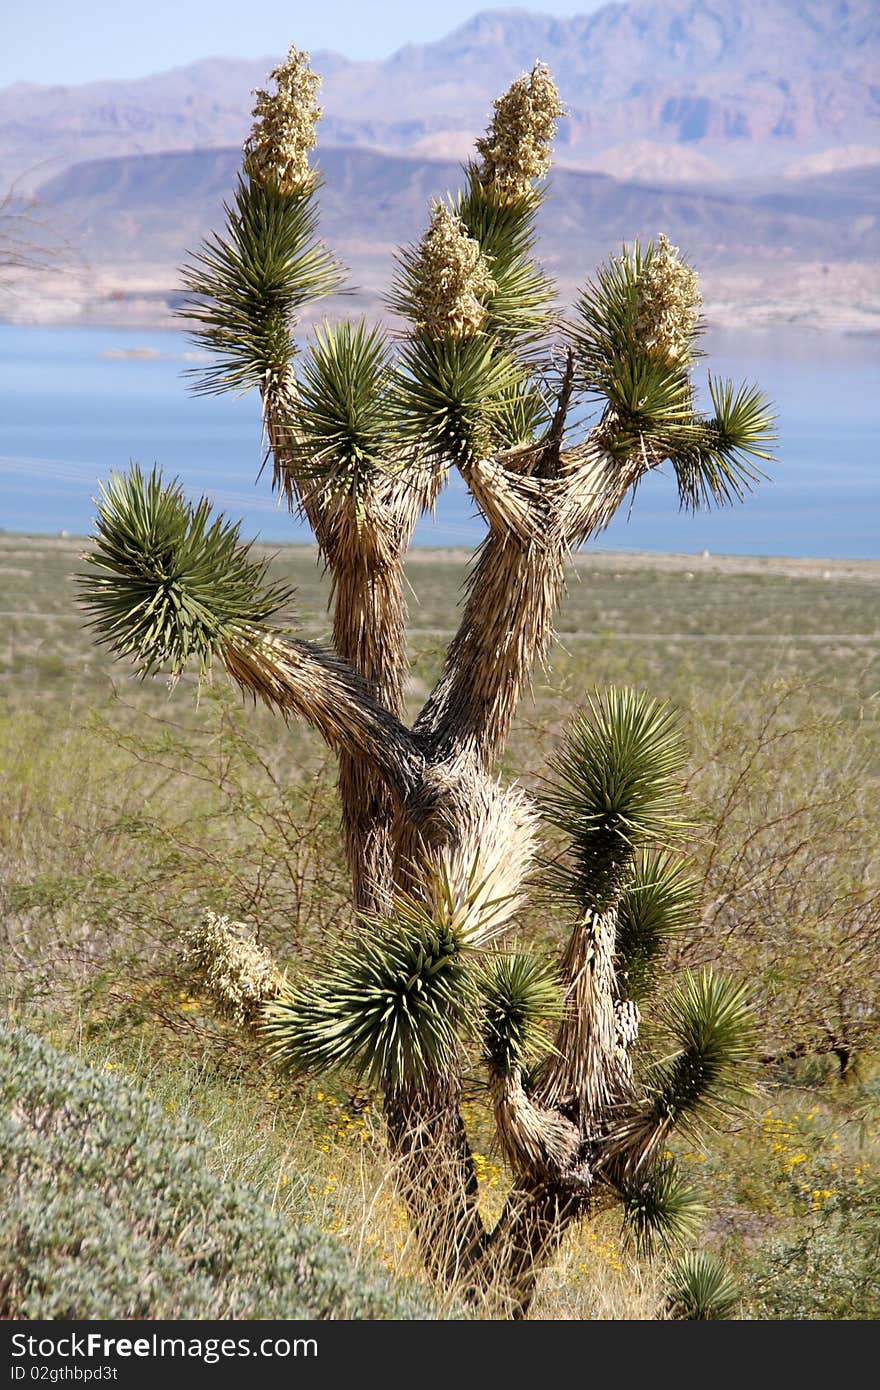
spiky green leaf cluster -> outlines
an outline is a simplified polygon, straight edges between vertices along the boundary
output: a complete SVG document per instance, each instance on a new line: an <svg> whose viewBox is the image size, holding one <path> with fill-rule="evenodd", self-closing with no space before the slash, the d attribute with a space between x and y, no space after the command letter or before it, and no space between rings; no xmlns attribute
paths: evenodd
<svg viewBox="0 0 880 1390"><path fill-rule="evenodd" d="M605 395L611 404L625 410L634 402L624 389L621 394L621 381L633 380L637 365L645 359L674 370L672 375L678 379L698 354L697 344L701 329L700 320L695 320L689 343L672 358L660 348L645 341L643 296L642 289L658 249L651 242L643 249L637 240L599 268L595 281L589 281L577 296L575 318L568 335L580 369L582 384L586 389ZM626 376L619 378L621 368L625 368Z"/></svg>
<svg viewBox="0 0 880 1390"><path fill-rule="evenodd" d="M239 179L233 207L225 206L226 234L212 235L184 266L183 281L190 297L178 313L192 324L192 337L217 359L212 365L194 372L198 392L244 391L254 386L275 391L286 383L296 350L293 329L299 309L339 289L345 279L341 268L315 236L317 212L313 199L315 183L292 195L250 179Z"/></svg>
<svg viewBox="0 0 880 1390"><path fill-rule="evenodd" d="M301 477L318 480L332 493L351 496L359 512L363 508L372 483L387 457L392 426L390 401L391 375L388 344L380 328L367 329L363 321L353 324L347 321L318 330L300 369L295 416L302 461L297 471Z"/></svg>
<svg viewBox="0 0 880 1390"><path fill-rule="evenodd" d="M457 197L455 209L469 233L479 244L490 265L495 288L485 301L487 315L486 330L523 346L546 332L551 325L555 293L554 284L532 257L537 237L536 216L545 196L540 189L505 200L483 185L477 167L472 163L467 166L468 188Z"/></svg>
<svg viewBox="0 0 880 1390"><path fill-rule="evenodd" d="M479 332L438 334L419 329L421 264L416 247L401 252L396 283L388 306L414 324L402 351L398 411L405 437L422 444L444 460L461 464L491 448L504 448L531 441L550 422L546 403L526 368L516 361L546 332L552 317L553 285L534 261L535 219L542 195L535 192L504 201L482 185L476 167L468 166L468 189L457 197L453 210L468 236L478 244L491 273L492 287L481 298L485 315Z"/></svg>
<svg viewBox="0 0 880 1390"><path fill-rule="evenodd" d="M597 854L619 854L624 847L633 849L647 840L670 834L676 829L680 795L677 777L686 756L679 716L669 705L633 688L610 687L589 697L585 711L574 719L562 749L551 762L553 785L541 798L544 817L571 836L575 878L582 864L589 875Z"/></svg>
<svg viewBox="0 0 880 1390"><path fill-rule="evenodd" d="M452 1063L458 1048L458 1032L468 1005L469 995L461 939L444 924L435 924L417 903L399 902L392 919L360 937L356 945L339 949L314 979L286 987L266 1011L266 1032L276 1057L303 1072L318 1073L344 1069L375 1086L420 1085Z"/></svg>
<svg viewBox="0 0 880 1390"><path fill-rule="evenodd" d="M734 1317L740 1301L738 1289L729 1271L720 1259L706 1252L689 1250L679 1257L670 1268L667 1275L667 1311L670 1318L677 1320L725 1320Z"/></svg>
<svg viewBox="0 0 880 1390"><path fill-rule="evenodd" d="M666 945L693 923L697 910L697 885L681 862L664 850L643 849L635 858L631 876L625 884L618 906L616 941L616 973L628 998L636 1000L644 998L650 991Z"/></svg>
<svg viewBox="0 0 880 1390"><path fill-rule="evenodd" d="M131 658L143 675L163 668L178 676L193 659L204 674L225 639L239 626L269 625L288 605L293 591L288 586L267 581L267 562L251 559L251 545L240 541L239 525L230 524L222 514L213 518L208 498L190 504L176 480L165 485L161 471L154 468L148 476L136 464L128 474L112 474L108 485L101 485L93 548L84 557L89 569L76 577L79 591L98 641L107 644L116 656Z"/></svg>
<svg viewBox="0 0 880 1390"><path fill-rule="evenodd" d="M534 1058L548 1043L548 1024L559 1017L561 1010L561 993L558 975L554 967L533 953L515 953L496 956L488 961L477 977L479 1028L487 1062L505 1072Z"/></svg>
<svg viewBox="0 0 880 1390"><path fill-rule="evenodd" d="M722 381L709 375L708 381L714 416L699 421L691 445L671 455L682 507L693 510L741 501L752 486L766 476L753 460L771 461L772 457L768 450L775 438L774 419L766 395L756 387L743 384L737 389L731 381Z"/></svg>
<svg viewBox="0 0 880 1390"><path fill-rule="evenodd" d="M500 450L510 449L520 445L532 444L549 429L552 419L548 403L541 389L526 375L512 377L509 388L496 396L487 419L487 424L492 444Z"/></svg>
<svg viewBox="0 0 880 1390"><path fill-rule="evenodd" d="M546 332L551 325L555 286L535 261L532 254L537 237L535 219L544 197L538 190L505 201L483 186L475 164L467 166L468 189L458 193L449 211L466 234L477 245L489 277L479 296L485 313L481 331L522 347ZM424 275L422 244L402 249L397 258L397 275L387 303L392 310L418 328L423 317Z"/></svg>
<svg viewBox="0 0 880 1390"><path fill-rule="evenodd" d="M581 386L589 393L603 397L608 403L603 430L603 442L611 454L622 458L643 452L663 457L694 445L695 411L689 368L697 353L698 322L684 349L671 356L644 340L642 287L657 250L651 242L643 251L637 241L598 270L596 280L587 284L577 299L575 320L568 333L579 369Z"/></svg>
<svg viewBox="0 0 880 1390"><path fill-rule="evenodd" d="M404 345L396 397L396 417L402 439L448 463L465 464L499 443L499 432L511 418L522 423L522 408L525 403L529 414L538 415L536 404L524 388L524 373L511 356L484 336L439 339L419 333Z"/></svg>
<svg viewBox="0 0 880 1390"><path fill-rule="evenodd" d="M645 453L651 461L675 456L687 450L693 451L701 436L694 410L693 388L687 371L680 366L653 359L636 350L626 352L615 362L613 379L609 379L607 393L612 408L604 419L601 437L604 446L613 457L623 459Z"/></svg>
<svg viewBox="0 0 880 1390"><path fill-rule="evenodd" d="M723 1116L736 1107L750 1090L750 1069L754 1061L755 1025L746 985L708 969L684 974L664 1001L660 1016L660 1025L670 1044L668 1055L654 1067L649 1082L654 1114L659 1121L693 1125L701 1115Z"/></svg>
<svg viewBox="0 0 880 1390"><path fill-rule="evenodd" d="M694 1240L707 1211L703 1194L686 1182L673 1158L664 1158L655 1163L648 1171L639 1170L621 1191L625 1234L632 1240L640 1254L651 1255L658 1244L668 1249Z"/></svg>
<svg viewBox="0 0 880 1390"><path fill-rule="evenodd" d="M695 320L687 342L670 357L644 336L642 290L659 249L649 243L644 252L637 242L601 268L580 294L569 336L578 363L582 388L608 402L601 432L604 445L613 456L632 457L641 453L652 467L666 457L673 463L682 506L692 509L728 505L741 499L763 475L753 460L771 458L767 450L773 439L773 419L765 396L755 388L708 380L714 415L709 417L696 410L690 371L697 357L701 323Z"/></svg>

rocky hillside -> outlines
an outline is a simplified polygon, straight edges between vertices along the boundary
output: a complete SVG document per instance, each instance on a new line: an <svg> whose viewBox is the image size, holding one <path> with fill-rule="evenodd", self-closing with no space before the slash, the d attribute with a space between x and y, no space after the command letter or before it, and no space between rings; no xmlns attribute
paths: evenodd
<svg viewBox="0 0 880 1390"><path fill-rule="evenodd" d="M333 53L313 53L313 66L324 75L318 157L325 179L322 232L350 266L364 306L379 308L397 246L419 236L430 199L459 184L461 163L490 117L492 98L539 58L550 65L569 111L558 132L552 194L543 219L542 256L559 278L564 299L621 242L665 232L703 269L708 303L717 322L799 321L874 330L880 322L877 272L880 132L880 8L874 0L632 0L565 20L513 9L484 11L437 43L406 46L382 63L355 63ZM0 92L0 181L20 178L15 196L35 190L34 235L51 243L56 271L15 277L0 299L0 317L31 321L166 322L177 292L179 262L220 219L223 199L229 196L250 122L251 89L263 82L278 55L250 62L210 59L139 81L45 88L20 85ZM0 208L0 265L4 224Z"/></svg>
<svg viewBox="0 0 880 1390"><path fill-rule="evenodd" d="M663 230L703 264L734 260L756 255L859 259L873 252L880 201L880 169L854 169L783 184L771 192L723 186L705 190L646 181L623 181L604 175L561 168L553 171L550 194L541 215L542 255L551 265L577 276L576 261L588 265L618 249L622 240L647 239ZM39 192L44 213L85 262L178 263L222 217L222 204L233 188L240 165L238 148L99 160L82 163L46 183ZM462 183L461 167L453 161L429 161L349 147L325 147L321 153L321 231L327 241L359 269L384 260L383 279L390 273L392 252L399 244L418 238L426 225L429 201Z"/></svg>
<svg viewBox="0 0 880 1390"><path fill-rule="evenodd" d="M486 10L437 43L406 46L381 63L355 63L333 53L313 53L313 65L324 74L324 143L377 148L432 158L459 158L486 123L494 96L538 58L550 64L571 114L560 131L559 161L615 174L696 179L750 175L756 168L784 170L817 158L865 161L880 157L880 92L876 80L880 35L880 9L874 0L634 0L609 5L589 15L558 19L524 10ZM253 61L210 59L142 80L57 88L22 84L0 91L0 179L22 178L31 187L72 163L102 156L239 145L249 125L250 93L280 54Z"/></svg>
<svg viewBox="0 0 880 1390"><path fill-rule="evenodd" d="M664 230L700 268L710 317L714 322L818 320L829 326L874 327L880 322L876 269L880 166L868 166L774 184L717 184L710 188L613 177L565 168L555 168L541 220L540 256L559 282L562 302L570 302L578 286L624 241L647 240ZM49 180L39 191L41 226L52 234L55 266L20 281L0 296L0 317L20 321L167 323L180 296L179 265L211 229L218 229L240 166L240 151L235 148L88 160ZM381 313L398 246L418 238L426 224L430 200L461 184L461 167L453 161L426 160L353 147L324 147L321 152L321 234L350 268L354 295L317 310Z"/></svg>

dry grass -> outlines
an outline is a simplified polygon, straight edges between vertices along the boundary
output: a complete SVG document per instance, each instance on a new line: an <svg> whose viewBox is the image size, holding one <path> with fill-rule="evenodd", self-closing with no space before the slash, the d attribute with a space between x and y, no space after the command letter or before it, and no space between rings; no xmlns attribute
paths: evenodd
<svg viewBox="0 0 880 1390"><path fill-rule="evenodd" d="M313 733L241 704L233 692L179 689L171 703L162 682L135 683L91 644L76 615L70 581L81 542L0 535L3 620L0 638L0 928L6 1013L143 1079L170 1109L185 1106L210 1127L217 1170L254 1181L290 1213L307 1213L354 1247L419 1280L413 1245L394 1197L372 1098L283 1080L208 1009L176 964L176 935L204 906L248 923L283 962L319 956L348 921L347 883L330 758ZM836 1080L836 1057L805 1053L764 1071L767 1090L740 1131L706 1147L681 1145L684 1160L705 1180L717 1211L704 1236L738 1271L749 1317L871 1316L870 1247L863 1228L877 1209L876 969L880 737L878 729L880 565L592 554L581 556L557 623L563 637L516 718L503 769L533 787L545 771L548 752L587 690L611 682L637 684L683 705L691 741L689 791L700 818L693 848L711 906L684 955L689 963L718 957L759 981L767 1051L808 1035L831 970L845 953L857 1047L849 1081ZM534 1307L536 1319L657 1317L662 1269L638 1264L619 1246L616 1218L608 1214L572 1237ZM410 556L412 675L406 701L413 715L440 669L464 577L464 556L417 551ZM290 548L277 556L278 572L297 584L302 637L327 640L326 588L310 551ZM499 1206L506 1178L477 1095L469 1117L486 1211ZM526 917L524 930L554 936L545 907ZM844 1289L857 1289L855 1311L845 1312ZM768 827L774 806L785 830Z"/></svg>

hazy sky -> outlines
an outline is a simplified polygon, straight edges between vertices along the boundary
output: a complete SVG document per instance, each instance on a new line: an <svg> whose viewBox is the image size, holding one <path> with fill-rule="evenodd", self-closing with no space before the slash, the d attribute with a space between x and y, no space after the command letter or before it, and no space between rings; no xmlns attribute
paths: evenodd
<svg viewBox="0 0 880 1390"><path fill-rule="evenodd" d="M0 87L19 81L74 84L100 79L144 76L208 56L260 57L283 54L291 42L310 51L329 48L358 59L386 57L407 42L427 42L441 37L477 12L503 6L472 0L445 0L439 4L419 4L417 0L307 0L253 0L109 0L7 0L0 44ZM561 16L592 12L604 0L534 0L518 8Z"/></svg>

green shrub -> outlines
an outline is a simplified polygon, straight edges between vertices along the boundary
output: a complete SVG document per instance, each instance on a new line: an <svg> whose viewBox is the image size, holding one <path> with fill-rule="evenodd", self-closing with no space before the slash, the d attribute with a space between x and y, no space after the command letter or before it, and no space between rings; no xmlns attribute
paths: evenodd
<svg viewBox="0 0 880 1390"><path fill-rule="evenodd" d="M439 1315L424 1298L357 1264L343 1248L305 1224L293 1224L274 1212L258 1190L222 1181L209 1173L207 1140L194 1126L169 1116L141 1090L70 1057L21 1029L0 1030L0 1318L59 1319L370 1319L431 1318Z"/></svg>
<svg viewBox="0 0 880 1390"><path fill-rule="evenodd" d="M762 1281L761 1316L777 1320L876 1320L880 1315L880 1277L878 1273L878 1239L875 1226L873 1235L864 1228L848 1238L833 1226L830 1230L818 1229L798 1241L775 1241L767 1248L758 1274Z"/></svg>

